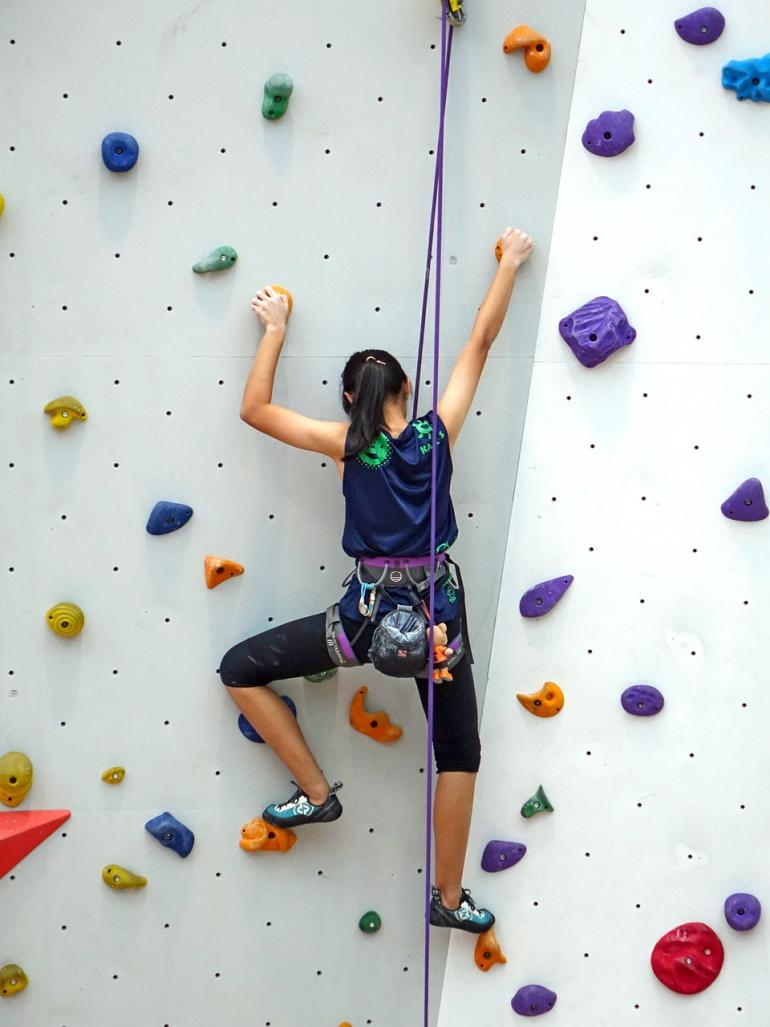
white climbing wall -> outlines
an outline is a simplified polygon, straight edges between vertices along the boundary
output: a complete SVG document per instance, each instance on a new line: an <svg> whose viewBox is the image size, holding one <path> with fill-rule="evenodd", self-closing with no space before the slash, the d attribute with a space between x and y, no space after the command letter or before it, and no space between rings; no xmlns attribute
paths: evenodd
<svg viewBox="0 0 770 1027"><path fill-rule="evenodd" d="M760 0L719 3L728 25L716 44L696 48L678 39L672 21L695 6L664 0L653 5L587 1L482 722L483 757L465 879L498 916L496 934L508 961L482 977L473 962L471 938L452 938L441 1006L440 1027L510 1023L509 1001L521 985L541 983L559 994L547 1022L554 1027L763 1027L767 1022L767 923L740 935L723 918L723 901L732 892L752 892L770 906L768 755L768 521L746 525L723 518L719 505L744 479L755 476L769 484L770 377L767 365L770 109L721 88L721 67L729 60L761 56L770 49L770 13ZM726 949L722 976L699 996L678 996L661 985L650 970L650 950L667 930L692 920L715 928ZM602 293L618 299L638 333L636 342L593 370L582 368L558 334L558 319ZM594 157L580 145L584 125L602 111L623 108L635 114L635 145L614 160ZM532 584L569 572L576 578L562 602L541 621L520 618L518 599ZM620 692L635 682L653 684L666 696L664 712L651 719L629 717L619 705ZM547 679L561 684L567 701L555 720L533 718L516 700L516 693L536 691ZM490 838L524 841L529 850L519 865L494 876L479 869L482 850ZM518 810L542 783L556 810L524 821Z"/></svg>
<svg viewBox="0 0 770 1027"><path fill-rule="evenodd" d="M239 400L260 332L248 302L258 286L276 281L293 290L295 309L276 384L276 399L312 415L339 418L338 379L346 356L363 345L391 348L412 370L416 349L438 113L439 4L434 0L220 3L9 0L0 9L2 144L0 148L3 413L0 753L21 749L33 761L36 780L21 809L70 809L72 818L0 881L0 964L19 963L30 977L26 992L0 1003L9 1027L209 1027L213 1024L412 1027L422 1016L424 721L413 687L361 671L325 684L285 683L306 733L328 775L344 779L345 817L333 827L308 828L289 855L242 852L239 827L291 788L272 753L245 740L216 670L222 653L249 634L329 605L349 565L339 548L342 504L336 472L320 457L279 446L239 421ZM455 502L462 533L454 552L466 573L479 694L483 695L582 20L582 4L468 2L469 22L455 37L447 121L444 277L444 369L459 352L494 270L493 242L506 223L524 227L537 241L456 452ZM627 222L608 258L613 216L599 201L582 234L599 224L603 245L590 245L577 272L605 283L600 254L620 272L635 251L655 266L647 245L631 249ZM348 702L362 682L405 732L393 748L380 747L347 726ZM539 26L554 43L554 64L539 78L502 52L503 37L520 20ZM186 861L159 845L142 825L166 809L195 831L195 848ZM100 139L110 131L132 132L141 146L137 167L117 176L101 164ZM181 531L158 539L145 533L147 515L158 499L190 503L196 513ZM276 71L290 72L296 84L286 118L269 124L260 115L263 82ZM87 626L76 639L61 639L44 625L47 608L67 599L83 607ZM73 393L88 410L88 421L57 434L42 411L46 401ZM454 1002L468 1024L479 999L498 1012L502 979L496 971ZM224 242L238 249L238 264L220 275L194 276L190 265ZM202 560L209 553L241 561L246 574L207 591ZM113 892L101 882L101 868L113 861L149 878L143 891ZM561 450L562 396L546 409L541 374L534 412L545 418L542 438ZM557 618L608 615L585 597L596 556ZM489 778L497 758L490 737L481 817L512 785ZM544 570L545 538L525 519L519 528L529 540L532 575ZM573 657L564 719L532 739L571 729L578 706ZM658 68L660 41L626 37L625 49ZM623 379L620 363L590 380L557 363L583 390ZM437 1010L447 936L434 931L434 1014ZM733 253L711 239L710 273L722 281ZM550 561L578 563L564 536L548 540ZM628 170L627 164L591 170L597 192ZM372 907L383 916L379 935L360 934L358 918ZM524 730L505 707L506 748L519 745ZM712 121L705 144L716 155L733 153ZM114 763L127 767L126 781L113 789L99 778ZM724 117L730 131L753 114L727 102ZM510 673L497 671L491 703L510 695ZM655 346L653 329L642 324L633 359ZM666 149L657 143L643 157L668 169ZM697 111L705 91L677 88ZM549 516L582 508L564 495ZM644 317L641 297L628 305L637 323ZM730 452L725 484L740 471ZM513 910L501 933L512 941Z"/></svg>

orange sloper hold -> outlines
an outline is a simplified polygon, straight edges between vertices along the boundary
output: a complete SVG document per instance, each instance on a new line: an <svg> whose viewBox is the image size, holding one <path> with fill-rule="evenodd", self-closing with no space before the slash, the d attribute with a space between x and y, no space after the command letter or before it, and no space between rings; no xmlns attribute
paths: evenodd
<svg viewBox="0 0 770 1027"><path fill-rule="evenodd" d="M495 963L505 964L507 961L500 948L495 936L494 930L491 928L479 936L474 951L474 957L476 964L480 970L487 972Z"/></svg>
<svg viewBox="0 0 770 1027"><path fill-rule="evenodd" d="M227 579L244 573L244 566L234 561L209 555L205 557L204 563L205 567L205 575L207 587L212 589Z"/></svg>
<svg viewBox="0 0 770 1027"><path fill-rule="evenodd" d="M519 25L509 32L503 43L503 50L507 54L519 49L524 49L526 67L532 72L538 73L544 70L550 61L551 53L551 46L547 39L527 25Z"/></svg>
<svg viewBox="0 0 770 1027"><path fill-rule="evenodd" d="M502 245L501 240L500 238L496 241L495 250L495 255L498 262L500 262L502 257Z"/></svg>
<svg viewBox="0 0 770 1027"><path fill-rule="evenodd" d="M239 844L245 851L254 851L258 850L288 852L296 842L296 835L292 830L267 824L262 818L254 818L241 828L241 838Z"/></svg>
<svg viewBox="0 0 770 1027"><path fill-rule="evenodd" d="M368 686L363 686L354 694L349 711L349 723L358 731L379 742L386 743L392 742L400 738L403 732L401 727L391 723L389 716L384 710L372 712L365 709L365 697L368 692Z"/></svg>
<svg viewBox="0 0 770 1027"><path fill-rule="evenodd" d="M275 284L270 287L277 292L286 296L288 308L288 315L291 315L293 304L293 298L290 291L282 286Z"/></svg>

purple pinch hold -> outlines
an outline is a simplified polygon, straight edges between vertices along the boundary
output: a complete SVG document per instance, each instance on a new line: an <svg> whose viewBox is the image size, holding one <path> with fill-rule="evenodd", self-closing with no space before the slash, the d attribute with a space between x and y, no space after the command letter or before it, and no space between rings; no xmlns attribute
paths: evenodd
<svg viewBox="0 0 770 1027"><path fill-rule="evenodd" d="M531 984L518 989L511 1002L514 1012L522 1016L531 1017L541 1015L550 1011L556 1003L557 997L556 993L541 985Z"/></svg>
<svg viewBox="0 0 770 1027"><path fill-rule="evenodd" d="M511 842L499 840L491 840L486 845L482 856L481 865L482 869L488 872L498 872L509 868L517 864L523 858L528 848L522 843Z"/></svg>
<svg viewBox="0 0 770 1027"><path fill-rule="evenodd" d="M549 612L563 596L574 580L573 575L565 575L560 577L544 581L534 586L524 593L520 600L519 609L522 616L530 618L540 617Z"/></svg>
<svg viewBox="0 0 770 1027"><path fill-rule="evenodd" d="M725 900L724 909L726 919L730 927L739 931L746 931L755 927L761 916L761 903L757 897L748 893L733 893Z"/></svg>
<svg viewBox="0 0 770 1027"><path fill-rule="evenodd" d="M618 349L631 344L636 337L636 330L630 326L625 313L617 301L606 296L597 296L560 320L559 325L560 334L583 366L591 368L602 362Z"/></svg>
<svg viewBox="0 0 770 1027"><path fill-rule="evenodd" d="M586 126L581 139L583 146L590 152L598 156L607 157L613 157L618 155L628 148L635 140L633 129L634 115L626 109L616 111L604 111L596 118L589 121Z"/></svg>
<svg viewBox="0 0 770 1027"><path fill-rule="evenodd" d="M685 41L694 45L704 45L712 43L720 37L725 27L725 18L719 10L713 7L703 7L674 21L674 26L679 36Z"/></svg>
<svg viewBox="0 0 770 1027"><path fill-rule="evenodd" d="M643 685L633 685L624 690L620 699L623 709L628 713L634 716L653 716L660 712L664 705L664 698L661 692L653 686Z"/></svg>
<svg viewBox="0 0 770 1027"><path fill-rule="evenodd" d="M749 522L759 521L768 517L769 511L765 500L763 488L759 478L749 478L743 482L727 500L721 505L721 510L725 517L735 520Z"/></svg>

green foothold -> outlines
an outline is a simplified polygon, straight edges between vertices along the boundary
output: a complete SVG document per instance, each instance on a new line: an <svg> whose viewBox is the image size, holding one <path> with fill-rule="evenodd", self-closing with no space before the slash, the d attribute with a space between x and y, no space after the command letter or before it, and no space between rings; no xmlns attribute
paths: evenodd
<svg viewBox="0 0 770 1027"><path fill-rule="evenodd" d="M381 917L374 911L369 911L360 918L359 927L362 932L367 933L376 933L381 927Z"/></svg>
<svg viewBox="0 0 770 1027"><path fill-rule="evenodd" d="M537 813L549 811L553 811L554 808L550 802L541 784L536 793L525 802L521 809L521 815L526 818L530 817Z"/></svg>
<svg viewBox="0 0 770 1027"><path fill-rule="evenodd" d="M237 258L237 252L231 246L223 245L217 248L205 258L193 265L193 271L197 273L201 273L224 270L236 262Z"/></svg>
<svg viewBox="0 0 770 1027"><path fill-rule="evenodd" d="M293 90L293 82L289 75L282 73L278 73L271 76L266 82L264 88L264 97L262 107L262 115L269 120L276 120L282 117L286 112L290 96Z"/></svg>
<svg viewBox="0 0 770 1027"><path fill-rule="evenodd" d="M317 683L333 678L338 673L336 668L331 669L322 671L315 674L305 675L304 679L310 682Z"/></svg>

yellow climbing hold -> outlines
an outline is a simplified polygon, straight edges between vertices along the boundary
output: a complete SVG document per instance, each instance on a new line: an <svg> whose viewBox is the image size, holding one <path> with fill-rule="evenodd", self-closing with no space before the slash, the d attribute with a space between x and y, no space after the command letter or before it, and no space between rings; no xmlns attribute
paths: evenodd
<svg viewBox="0 0 770 1027"><path fill-rule="evenodd" d="M52 414L51 425L58 430L65 429L75 420L87 421L87 412L81 403L74 396L61 396L47 403L43 413Z"/></svg>
<svg viewBox="0 0 770 1027"><path fill-rule="evenodd" d="M12 751L4 754L0 759L0 802L9 807L17 807L23 800L31 788L33 776L33 766L26 754L16 751Z"/></svg>
<svg viewBox="0 0 770 1027"><path fill-rule="evenodd" d="M4 198L2 194L0 194L0 216L1 216L4 210Z"/></svg>
<svg viewBox="0 0 770 1027"><path fill-rule="evenodd" d="M103 868L102 873L102 878L105 884L115 889L124 889L142 887L147 884L147 879L143 876L135 874L116 864L111 864Z"/></svg>
<svg viewBox="0 0 770 1027"><path fill-rule="evenodd" d="M125 773L125 769L122 767L111 767L103 772L101 779L106 782L112 784L118 784L124 779Z"/></svg>
<svg viewBox="0 0 770 1027"><path fill-rule="evenodd" d="M539 691L529 694L517 693L517 697L522 706L534 715L545 718L552 717L558 714L564 706L564 695L559 685L553 682L547 681Z"/></svg>
<svg viewBox="0 0 770 1027"><path fill-rule="evenodd" d="M0 969L0 996L4 997L8 997L25 989L28 984L28 979L26 974L22 968L16 964L7 964Z"/></svg>
<svg viewBox="0 0 770 1027"><path fill-rule="evenodd" d="M81 608L73 603L66 602L57 604L47 611L46 617L49 627L57 634L66 637L73 637L80 633L85 623L85 617Z"/></svg>

